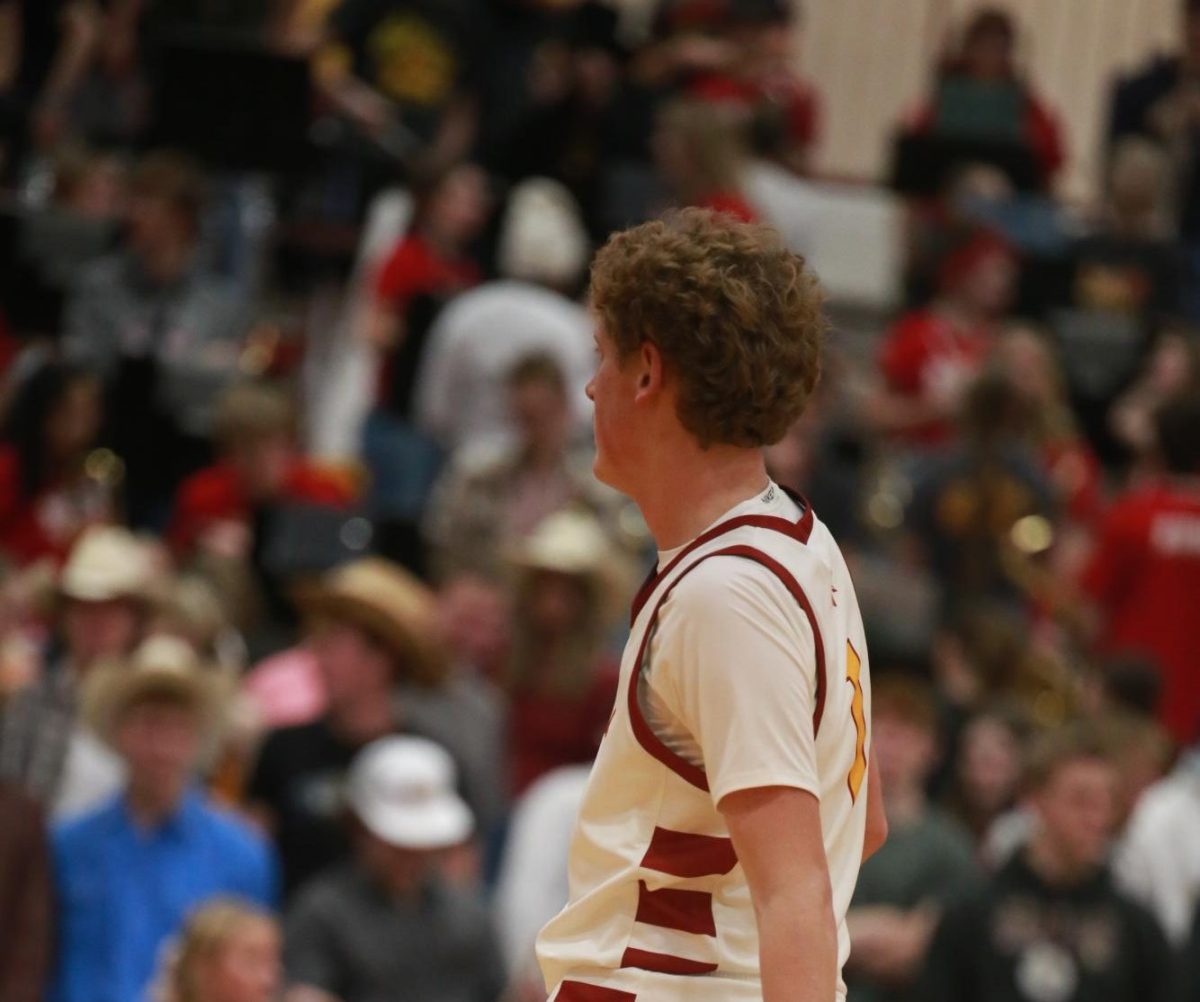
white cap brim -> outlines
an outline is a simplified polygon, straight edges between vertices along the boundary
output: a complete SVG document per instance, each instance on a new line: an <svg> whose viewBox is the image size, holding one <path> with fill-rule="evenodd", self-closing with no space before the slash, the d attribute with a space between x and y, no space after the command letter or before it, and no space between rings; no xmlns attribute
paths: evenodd
<svg viewBox="0 0 1200 1002"><path fill-rule="evenodd" d="M454 795L440 797L420 807L396 807L380 804L353 804L355 813L370 832L385 842L396 847L417 850L431 850L451 847L462 843L471 835L474 825L472 813L466 803Z"/></svg>

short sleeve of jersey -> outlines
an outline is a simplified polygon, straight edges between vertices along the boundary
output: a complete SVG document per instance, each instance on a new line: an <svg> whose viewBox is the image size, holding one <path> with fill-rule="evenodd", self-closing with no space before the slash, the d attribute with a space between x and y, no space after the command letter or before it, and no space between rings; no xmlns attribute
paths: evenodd
<svg viewBox="0 0 1200 1002"><path fill-rule="evenodd" d="M704 561L681 581L660 612L647 681L664 708L696 739L714 805L730 793L769 785L805 789L820 796L813 729L816 682L815 637L806 616L782 582L763 566L742 557L713 557Z"/></svg>

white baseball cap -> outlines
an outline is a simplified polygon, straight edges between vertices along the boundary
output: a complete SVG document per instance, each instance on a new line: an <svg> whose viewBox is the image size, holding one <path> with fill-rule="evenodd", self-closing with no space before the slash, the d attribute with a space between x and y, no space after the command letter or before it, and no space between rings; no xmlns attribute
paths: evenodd
<svg viewBox="0 0 1200 1002"><path fill-rule="evenodd" d="M538 177L524 180L512 190L502 224L497 252L497 265L504 278L554 285L572 285L587 267L591 251L588 235L577 201L564 184L547 178Z"/></svg>
<svg viewBox="0 0 1200 1002"><path fill-rule="evenodd" d="M437 744L422 738L395 736L373 742L359 753L351 767L348 788L349 803L355 814L371 833L392 846L417 850L439 849L462 843L474 829L473 813L455 791L456 769L451 756Z"/></svg>

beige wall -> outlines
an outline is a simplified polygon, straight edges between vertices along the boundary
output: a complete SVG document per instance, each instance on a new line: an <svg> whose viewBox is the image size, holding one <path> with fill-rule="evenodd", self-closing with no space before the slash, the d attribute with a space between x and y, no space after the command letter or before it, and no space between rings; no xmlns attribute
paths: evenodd
<svg viewBox="0 0 1200 1002"><path fill-rule="evenodd" d="M800 65L823 93L824 133L816 164L823 173L866 179L877 178L886 170L890 133L895 122L918 102L928 82L930 70L947 32L980 4L979 0L803 0L806 15ZM1109 87L1114 72L1135 66L1153 52L1170 49L1176 36L1179 0L1004 0L1000 4L1018 15L1022 28L1020 51L1037 89L1058 113L1065 135L1070 158L1059 188L1069 198L1084 199L1094 190Z"/></svg>

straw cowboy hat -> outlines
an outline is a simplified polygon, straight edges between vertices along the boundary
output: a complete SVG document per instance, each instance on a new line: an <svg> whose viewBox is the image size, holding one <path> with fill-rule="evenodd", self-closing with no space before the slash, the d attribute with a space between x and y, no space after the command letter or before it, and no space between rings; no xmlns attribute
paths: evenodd
<svg viewBox="0 0 1200 1002"><path fill-rule="evenodd" d="M585 579L592 588L605 617L622 615L632 596L632 577L627 555L608 535L593 515L581 509L566 509L544 518L529 536L511 552L512 566L520 573L548 571Z"/></svg>
<svg viewBox="0 0 1200 1002"><path fill-rule="evenodd" d="M157 636L145 641L127 662L112 662L96 668L86 679L83 696L84 715L94 731L103 739L111 741L115 725L130 706L147 698L162 697L192 708L199 719L202 733L207 734L218 725L222 711L232 694L228 675L218 669L209 669L197 658L189 644L174 637Z"/></svg>
<svg viewBox="0 0 1200 1002"><path fill-rule="evenodd" d="M444 678L449 664L439 638L436 603L433 593L410 574L388 560L370 557L348 563L326 574L315 583L298 588L295 593L296 602L303 613L313 619L326 618L360 626L389 648L398 659L401 676L420 684L435 685Z"/></svg>
<svg viewBox="0 0 1200 1002"><path fill-rule="evenodd" d="M97 602L128 598L143 600L149 599L155 574L155 566L150 547L127 529L114 526L96 526L85 531L76 542L59 577L58 592L63 597L80 601Z"/></svg>

